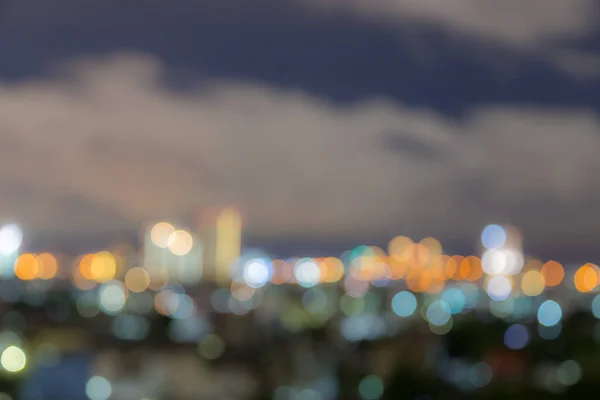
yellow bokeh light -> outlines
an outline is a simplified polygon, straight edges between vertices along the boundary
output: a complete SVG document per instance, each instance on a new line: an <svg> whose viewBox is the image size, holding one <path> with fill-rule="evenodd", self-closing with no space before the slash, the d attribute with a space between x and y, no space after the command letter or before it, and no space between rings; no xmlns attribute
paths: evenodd
<svg viewBox="0 0 600 400"><path fill-rule="evenodd" d="M150 283L150 276L148 272L143 268L139 267L135 267L128 271L125 276L124 282L128 290L138 293L145 291L149 287Z"/></svg>
<svg viewBox="0 0 600 400"><path fill-rule="evenodd" d="M398 236L390 241L388 248L388 252L391 257L397 260L401 260L405 257L407 249L414 243L412 239L404 236Z"/></svg>
<svg viewBox="0 0 600 400"><path fill-rule="evenodd" d="M430 254L436 256L441 254L442 252L442 246L440 242L436 239L432 237L426 237L420 241L420 244L426 248L427 248Z"/></svg>
<svg viewBox="0 0 600 400"><path fill-rule="evenodd" d="M15 262L14 266L14 270L15 274L19 279L24 280L32 280L38 277L40 269L38 258L33 254L27 253L19 256Z"/></svg>
<svg viewBox="0 0 600 400"><path fill-rule="evenodd" d="M49 253L42 253L38 255L39 268L39 272L38 276L40 279L47 280L51 279L55 277L58 271L58 263L56 257Z"/></svg>
<svg viewBox="0 0 600 400"><path fill-rule="evenodd" d="M193 239L190 233L184 230L177 230L172 233L169 239L168 249L176 256L183 256L189 253L193 246Z"/></svg>
<svg viewBox="0 0 600 400"><path fill-rule="evenodd" d="M592 264L585 264L576 271L574 278L574 283L577 290L581 292L589 292L593 290L597 286L598 282L598 278L597 267Z"/></svg>
<svg viewBox="0 0 600 400"><path fill-rule="evenodd" d="M546 285L550 287L554 287L559 285L563 281L564 277L564 269L561 264L555 261L548 261L542 266L541 271L545 279Z"/></svg>
<svg viewBox="0 0 600 400"><path fill-rule="evenodd" d="M116 273L117 269L117 265L115 257L108 251L102 251L95 254L91 260L90 271L92 278L93 279L99 282L106 282L115 278Z"/></svg>
<svg viewBox="0 0 600 400"><path fill-rule="evenodd" d="M150 237L152 242L158 247L162 248L166 248L169 246L172 234L175 232L175 228L170 224L166 222L160 222L153 226L150 233Z"/></svg>
<svg viewBox="0 0 600 400"><path fill-rule="evenodd" d="M534 270L530 270L523 275L521 282L521 289L525 295L530 296L537 296L541 294L544 290L546 285L545 279L542 273L538 271Z"/></svg>

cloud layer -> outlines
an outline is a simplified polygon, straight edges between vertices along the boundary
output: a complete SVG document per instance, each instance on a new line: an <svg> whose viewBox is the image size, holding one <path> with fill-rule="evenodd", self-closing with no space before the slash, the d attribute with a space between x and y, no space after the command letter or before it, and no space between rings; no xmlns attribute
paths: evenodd
<svg viewBox="0 0 600 400"><path fill-rule="evenodd" d="M596 78L600 75L600 52L591 52L579 51L572 45L591 35L599 34L600 4L597 0L421 0L396 1L384 0L350 0L346 1L328 0L304 0L309 4L320 10L350 12L392 26L425 24L436 27L445 33L468 42L495 44L514 50L541 55L565 71L581 77Z"/></svg>
<svg viewBox="0 0 600 400"><path fill-rule="evenodd" d="M21 221L27 228L70 233L128 228L147 221L183 215L197 207L224 204L237 204L247 213L249 233L269 237L301 236L349 238L403 233L418 236L433 234L471 240L484 223L493 221L515 223L540 242L562 240L575 234L590 238L600 233L590 217L600 212L597 175L600 170L600 124L597 115L584 109L542 109L504 106L473 109L461 120L449 119L429 111L414 109L382 99L373 99L354 106L340 106L300 93L256 84L216 81L178 93L161 85L162 67L153 57L123 54L115 56L89 59L63 66L61 75L0 87L0 201L4 219Z"/></svg>

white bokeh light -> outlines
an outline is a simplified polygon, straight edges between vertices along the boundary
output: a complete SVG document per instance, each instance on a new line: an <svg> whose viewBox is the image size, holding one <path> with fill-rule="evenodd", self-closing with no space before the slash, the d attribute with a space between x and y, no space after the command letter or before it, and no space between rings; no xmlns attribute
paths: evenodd
<svg viewBox="0 0 600 400"><path fill-rule="evenodd" d="M2 353L0 357L0 362L3 368L9 372L16 372L20 371L25 368L27 360L26 356L22 349L16 346L8 346Z"/></svg>
<svg viewBox="0 0 600 400"><path fill-rule="evenodd" d="M483 271L488 275L492 275L492 276L504 274L507 268L507 264L508 262L506 254L500 250L487 250L483 255L481 260L482 266Z"/></svg>
<svg viewBox="0 0 600 400"><path fill-rule="evenodd" d="M184 230L175 230L169 237L167 241L168 245L168 249L176 256L184 256L188 254L191 250L193 246L194 242L193 238L190 233Z"/></svg>
<svg viewBox="0 0 600 400"><path fill-rule="evenodd" d="M176 231L172 224L165 222L161 222L154 225L150 233L151 240L157 247L164 248L168 247L172 238L172 234Z"/></svg>
<svg viewBox="0 0 600 400"><path fill-rule="evenodd" d="M304 287L310 287L314 286L318 284L321 278L321 272L318 264L312 259L302 259L297 262L294 268L294 274L299 284Z"/></svg>
<svg viewBox="0 0 600 400"><path fill-rule="evenodd" d="M269 280L271 276L272 272L272 267L268 260L260 259L251 259L244 265L243 276L244 282L249 286L254 288L258 288L264 286Z"/></svg>
<svg viewBox="0 0 600 400"><path fill-rule="evenodd" d="M87 397L91 400L106 400L110 398L112 394L112 386L110 382L105 378L100 376L95 376L90 378L86 384L85 389Z"/></svg>
<svg viewBox="0 0 600 400"><path fill-rule="evenodd" d="M522 270L524 265L524 257L522 252L512 249L508 249L503 251L505 255L506 259L506 263L505 274L511 275L515 275L519 274Z"/></svg>
<svg viewBox="0 0 600 400"><path fill-rule="evenodd" d="M114 315L120 312L125 306L127 297L124 285L118 281L106 282L99 290L98 295L98 302L101 310L110 315Z"/></svg>
<svg viewBox="0 0 600 400"><path fill-rule="evenodd" d="M14 253L18 250L22 243L23 236L22 231L16 224L10 224L0 227L0 254L6 256Z"/></svg>
<svg viewBox="0 0 600 400"><path fill-rule="evenodd" d="M488 294L493 300L500 301L507 299L510 295L512 291L512 285L511 280L504 276L493 276L489 281L486 288Z"/></svg>

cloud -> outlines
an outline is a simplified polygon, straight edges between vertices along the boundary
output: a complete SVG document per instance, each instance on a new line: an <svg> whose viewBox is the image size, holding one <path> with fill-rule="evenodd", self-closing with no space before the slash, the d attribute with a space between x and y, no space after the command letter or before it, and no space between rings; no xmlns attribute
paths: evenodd
<svg viewBox="0 0 600 400"><path fill-rule="evenodd" d="M594 0L507 0L500 2L493 0L442 0L398 1L378 0L320 1L306 0L315 6L331 10L336 7L347 8L372 17L400 20L404 22L421 21L439 25L452 33L486 38L515 46L532 47L547 44L554 41L585 36L596 27L597 15L593 12L596 4Z"/></svg>
<svg viewBox="0 0 600 400"><path fill-rule="evenodd" d="M600 54L576 49L573 44L594 34L598 34L598 23L600 19L600 3L596 0L409 0L350 0L346 1L328 0L304 0L309 4L320 10L350 12L367 18L385 22L397 28L400 21L403 25L424 24L436 27L458 39L479 43L492 43L517 51L544 55L557 67L573 75L589 78L594 78L600 75L599 70L586 65L598 66Z"/></svg>
<svg viewBox="0 0 600 400"><path fill-rule="evenodd" d="M485 222L513 222L543 240L554 240L553 232L598 234L592 215L598 215L600 194L596 176L600 170L600 123L596 114L582 109L543 109L501 106L472 109L462 120L456 120L382 99L374 99L351 106L341 106L302 93L244 82L214 81L184 92L174 92L161 84L162 67L154 58L142 55L122 54L110 57L87 59L64 66L61 74L23 83L0 86L0 180L5 190L0 190L3 218L20 221L30 228L72 233L86 229L107 230L185 214L197 207L225 204L238 205L247 213L249 233L269 237L298 236L349 238L406 233L414 236L433 234L471 240Z"/></svg>

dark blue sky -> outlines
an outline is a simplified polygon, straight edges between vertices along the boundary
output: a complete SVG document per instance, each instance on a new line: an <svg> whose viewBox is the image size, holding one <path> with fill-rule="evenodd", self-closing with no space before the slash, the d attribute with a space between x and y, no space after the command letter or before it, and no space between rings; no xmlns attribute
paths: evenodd
<svg viewBox="0 0 600 400"><path fill-rule="evenodd" d="M136 51L154 54L168 66L168 81L176 87L186 88L190 79L215 78L238 79L262 82L288 89L301 89L314 95L338 102L352 102L380 96L418 107L429 107L443 113L458 115L469 107L499 102L571 107L584 106L599 111L600 80L582 80L564 73L542 55L515 49L491 41L483 44L469 39L458 39L449 35L438 26L417 21L390 26L347 13L320 14L298 1L286 0L261 0L250 2L239 0L224 0L217 3L185 0L163 1L142 0L104 1L54 0L41 6L32 1L3 0L5 9L0 28L1 76L7 79L24 79L45 72L50 64L78 57L112 53L116 51ZM568 47L591 50L600 56L600 29Z"/></svg>

